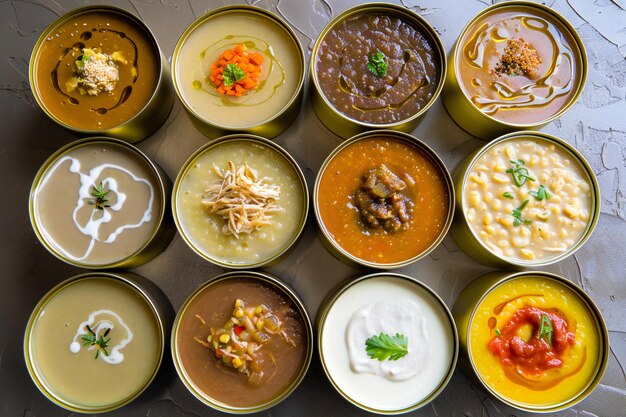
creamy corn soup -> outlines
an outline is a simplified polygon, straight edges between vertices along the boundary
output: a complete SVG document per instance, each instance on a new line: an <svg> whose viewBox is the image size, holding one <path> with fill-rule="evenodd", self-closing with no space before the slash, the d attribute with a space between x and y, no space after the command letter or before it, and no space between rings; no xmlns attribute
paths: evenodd
<svg viewBox="0 0 626 417"><path fill-rule="evenodd" d="M490 148L479 157L471 168L464 186L463 209L468 223L474 234L490 251L501 257L532 263L546 261L561 255L576 245L584 236L593 213L594 196L589 177L575 157L556 143L535 137L521 137L503 141Z"/></svg>

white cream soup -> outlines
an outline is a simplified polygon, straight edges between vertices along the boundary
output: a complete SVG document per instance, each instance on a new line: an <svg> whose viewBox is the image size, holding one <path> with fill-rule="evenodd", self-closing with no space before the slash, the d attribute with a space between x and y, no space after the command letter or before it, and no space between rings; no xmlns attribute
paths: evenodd
<svg viewBox="0 0 626 417"><path fill-rule="evenodd" d="M415 405L433 393L447 376L454 356L454 337L447 314L437 300L423 288L403 278L380 276L366 279L353 285L340 295L330 307L322 329L321 346L324 365L330 377L339 390L355 403L379 411L399 411ZM379 361L370 357L366 350L366 340L381 333L393 336L397 334L405 336L408 353L400 359Z"/></svg>
<svg viewBox="0 0 626 417"><path fill-rule="evenodd" d="M585 234L592 214L594 197L589 178L575 157L559 145L543 139L532 137L522 137L507 140L492 147L476 161L466 180L463 205L468 224L476 236L494 253L502 257L530 263L546 261L561 255L577 244Z"/></svg>
<svg viewBox="0 0 626 417"><path fill-rule="evenodd" d="M181 232L204 254L209 258L220 262L235 265L256 264L277 255L289 246L302 226L304 213L304 196L301 182L296 171L287 159L275 150L261 144L243 140L235 140L216 145L206 150L198 156L186 167L176 192L176 206L178 221L182 228ZM215 171L215 167L226 170L230 161L239 167L246 163L256 174L259 179L266 177L266 182L278 187L280 191L276 204L280 209L269 214L269 223L249 233L241 233L238 237L224 232L227 221L220 215L210 213L202 203L206 189L222 180Z"/></svg>
<svg viewBox="0 0 626 417"><path fill-rule="evenodd" d="M183 99L190 108L207 121L225 127L241 128L260 124L275 116L288 104L295 94L303 72L300 52L295 42L284 28L274 21L260 14L251 12L238 12L217 15L209 18L193 30L183 42L177 57L175 80ZM219 93L208 78L210 67L224 51L231 49L240 44L246 45L247 50L260 52L264 56L259 86L240 97L229 96Z"/></svg>

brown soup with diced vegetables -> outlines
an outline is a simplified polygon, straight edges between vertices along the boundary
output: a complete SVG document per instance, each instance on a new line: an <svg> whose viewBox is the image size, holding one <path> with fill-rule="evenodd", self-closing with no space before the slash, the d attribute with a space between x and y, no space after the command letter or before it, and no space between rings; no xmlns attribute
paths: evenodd
<svg viewBox="0 0 626 417"><path fill-rule="evenodd" d="M193 384L214 401L233 407L252 407L264 404L276 398L289 389L300 374L305 364L309 341L303 318L297 307L286 294L273 285L251 278L232 278L208 286L199 292L189 304L180 320L176 341L181 364Z"/></svg>

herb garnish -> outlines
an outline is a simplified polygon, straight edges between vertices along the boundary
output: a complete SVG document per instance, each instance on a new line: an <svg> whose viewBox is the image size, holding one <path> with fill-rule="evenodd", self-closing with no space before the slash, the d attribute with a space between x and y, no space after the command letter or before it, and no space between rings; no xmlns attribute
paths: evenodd
<svg viewBox="0 0 626 417"><path fill-rule="evenodd" d="M520 206L512 210L512 215L514 218L513 224L514 226L518 226L522 224L522 223L527 224L533 223L532 222L532 220L528 219L522 219L522 211L526 206L529 202L529 200L525 200Z"/></svg>
<svg viewBox="0 0 626 417"><path fill-rule="evenodd" d="M529 195L533 196L536 200L540 201L544 199L548 199L552 196L551 195L547 190L544 185L540 185L537 191L531 191L530 190Z"/></svg>
<svg viewBox="0 0 626 417"><path fill-rule="evenodd" d="M225 87L226 86L231 86L236 82L241 80L245 78L245 74L243 70L235 64L232 63L227 65L222 74Z"/></svg>
<svg viewBox="0 0 626 417"><path fill-rule="evenodd" d="M513 199L514 197L509 191L503 193L503 197L510 199Z"/></svg>
<svg viewBox="0 0 626 417"><path fill-rule="evenodd" d="M107 328L103 335L102 334L99 338L89 325L85 325L89 333L82 336L81 339L84 341L83 346L97 347L95 358L96 360L99 356L100 350L102 350L105 356L109 356L107 349L110 338L105 339L110 332L111 328Z"/></svg>
<svg viewBox="0 0 626 417"><path fill-rule="evenodd" d="M387 70L388 66L385 60L385 54L379 51L373 54L368 57L367 69L374 75L380 77L385 77L387 74Z"/></svg>
<svg viewBox="0 0 626 417"><path fill-rule="evenodd" d="M86 62L91 60L91 58L89 55L85 54L83 54L80 59L76 60L75 63L78 68L84 68Z"/></svg>
<svg viewBox="0 0 626 417"><path fill-rule="evenodd" d="M102 210L111 206L108 204L106 204L110 201L106 198L110 191L109 189L105 191L102 182L98 185L92 186L93 191L91 191L91 194L94 198L88 201L88 204L95 205L96 209Z"/></svg>
<svg viewBox="0 0 626 417"><path fill-rule="evenodd" d="M495 330L495 334L498 336L501 336L501 334L500 330L496 328Z"/></svg>
<svg viewBox="0 0 626 417"><path fill-rule="evenodd" d="M525 164L524 160L519 159L516 161L512 160L508 161L514 166L506 171L506 173L510 173L513 177L515 183L519 188L527 181L525 180L535 181L535 179L529 176L529 170L521 166Z"/></svg>
<svg viewBox="0 0 626 417"><path fill-rule="evenodd" d="M541 317L539 333L538 338L542 339L552 347L553 329L552 323L550 317L546 314L542 314Z"/></svg>
<svg viewBox="0 0 626 417"><path fill-rule="evenodd" d="M382 332L378 335L375 335L367 339L365 343L366 347L366 351L370 358L380 361L389 360L393 361L403 358L408 352L408 338L404 335L397 333L394 337Z"/></svg>

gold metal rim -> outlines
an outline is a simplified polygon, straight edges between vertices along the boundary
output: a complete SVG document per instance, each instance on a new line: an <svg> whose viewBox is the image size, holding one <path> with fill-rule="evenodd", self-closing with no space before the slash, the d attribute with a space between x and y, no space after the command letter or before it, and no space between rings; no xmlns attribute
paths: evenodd
<svg viewBox="0 0 626 417"><path fill-rule="evenodd" d="M179 377L187 389L201 402L216 410L232 414L245 414L259 412L275 406L291 395L303 380L309 368L313 354L313 330L310 318L304 305L297 294L287 285L271 274L253 271L231 271L214 277L196 289L185 301L176 315L170 341L173 362ZM177 337L181 320L192 301L206 289L210 286L231 279L241 279L258 280L274 287L286 295L294 304L300 312L307 336L307 348L306 355L299 374L286 389L275 398L265 403L256 406L244 407L235 407L216 401L196 387L193 381L187 374L182 363L178 350Z"/></svg>
<svg viewBox="0 0 626 417"><path fill-rule="evenodd" d="M572 145L557 137L542 132L534 131L521 131L511 133L498 137L481 148L471 158L471 160L461 177L460 192L460 207L457 208L457 212L463 218L463 226L470 230L471 235L481 248L495 258L504 263L518 267L540 267L550 265L560 261L573 254L587 241L592 234L599 219L601 198L599 185L596 177L588 162ZM587 173L591 183L591 189L593 197L592 202L592 212L585 232L576 244L557 257L537 262L527 262L504 257L497 254L490 250L477 235L471 226L467 218L464 205L464 197L467 180L472 168L481 157L493 147L501 143L506 141L524 137L537 138L553 143L572 155L580 165L583 171Z"/></svg>
<svg viewBox="0 0 626 417"><path fill-rule="evenodd" d="M522 271L503 275L493 283L475 303L469 315L466 331L467 354L474 373L485 389L501 401L519 410L537 413L550 413L565 409L575 405L588 396L599 383L608 365L609 349L609 336L606 324L596 304L580 287L563 277L552 273L541 271ZM599 355L598 362L594 376L580 391L573 399L551 406L529 406L522 403L509 400L500 395L486 383L475 366L470 345L471 331L471 325L478 308L485 298L495 289L506 282L525 277L538 277L552 280L567 287L581 299L595 319L598 329L598 333L604 348Z"/></svg>
<svg viewBox="0 0 626 417"><path fill-rule="evenodd" d="M25 331L23 350L27 369L32 380L43 395L59 406L73 412L88 414L94 414L112 411L127 405L143 393L156 377L164 357L165 348L166 330L164 326L164 317L156 303L142 287L122 273L100 272L89 272L69 278L58 284L45 294L37 304L30 316ZM147 304L154 315L159 332L160 344L160 349L157 362L150 376L142 387L127 397L115 403L92 407L82 406L64 399L52 391L37 370L36 361L31 352L30 342L39 313L58 292L79 281L93 278L100 279L110 279L121 282L136 291Z"/></svg>
<svg viewBox="0 0 626 417"><path fill-rule="evenodd" d="M37 237L44 247L53 255L62 261L71 265L87 269L107 269L114 268L125 265L130 262L144 251L154 240L163 226L165 221L167 201L166 188L165 182L159 168L140 150L133 145L123 140L109 137L89 137L75 141L64 146L53 154L46 160L37 173L30 190L29 199L29 215L31 224ZM150 236L142 246L135 252L121 259L107 263L96 264L92 264L75 261L64 256L60 253L45 239L44 235L41 231L35 206L35 201L38 195L38 190L41 180L47 172L51 165L67 152L75 148L99 143L102 142L112 145L119 146L135 154L146 163L149 171L155 176L161 200L161 207L158 213L158 217L153 230Z"/></svg>
<svg viewBox="0 0 626 417"><path fill-rule="evenodd" d="M231 269L249 269L263 266L279 258L284 254L296 243L305 227L309 208L309 193L305 177L295 159L283 148L269 139L249 134L231 134L214 140L202 146L191 155L183 165L178 174L172 191L171 208L176 226L180 235L188 246L199 256L216 265ZM299 225L290 241L276 253L264 259L255 262L241 263L236 263L219 260L197 244L188 235L182 223L180 214L177 205L178 195L182 181L188 170L201 155L212 148L228 143L241 141L260 144L272 150L285 159L293 169L301 185L303 204L301 218Z"/></svg>
<svg viewBox="0 0 626 417"><path fill-rule="evenodd" d="M459 49L467 32L476 21L483 16L497 9L522 6L540 10L552 17L561 24L568 31L577 47L580 60L581 73L576 93L570 99L560 110L548 118L531 123L515 123L505 122L483 112L478 108L474 104L468 97L460 82L457 81L458 87L461 90L463 99L475 110L488 119L498 125L515 128L520 130L533 129L549 123L560 117L575 104L582 93L588 76L588 66L586 49L580 37L568 20L556 11L546 5L530 1L520 0L509 0L496 3L482 10L473 17L462 30L456 41L452 51L454 66L451 70L454 71L456 80L461 80L458 73L458 63Z"/></svg>
<svg viewBox="0 0 626 417"><path fill-rule="evenodd" d="M317 320L317 348L322 366L323 370L331 384L339 394L352 404L364 410L374 413L386 415L394 415L416 410L426 405L436 398L445 388L449 382L455 370L459 352L459 337L455 321L449 309L441 298L429 286L410 276L391 272L379 272L362 276L350 281L346 284L341 286L334 294L327 299L322 307ZM453 353L449 368L445 376L441 381L438 387L433 390L430 394L415 404L408 407L395 410L382 410L366 406L354 400L345 393L339 386L332 377L326 365L324 354L322 347L323 337L323 331L329 311L334 305L338 298L354 285L369 279L383 278L381 277L388 277L402 279L407 281L425 291L441 307L449 321L453 342Z"/></svg>
<svg viewBox="0 0 626 417"><path fill-rule="evenodd" d="M89 135L101 135L111 131L123 128L129 125L143 113L148 108L162 88L165 81L163 68L164 56L154 34L142 20L130 12L126 10L113 6L105 5L97 5L93 6L86 6L74 9L61 16L54 21L42 32L37 41L30 56L29 75L29 82L34 96L39 106L46 114L51 119L66 129ZM65 21L77 15L99 11L112 12L121 15L129 19L144 31L149 39L153 44L157 58L156 69L158 73L158 79L152 94L143 107L139 110L130 118L121 124L105 129L92 129L94 130L76 128L62 121L49 111L40 97L35 72L38 60L37 58L41 45L45 40L49 33Z"/></svg>
<svg viewBox="0 0 626 417"><path fill-rule="evenodd" d="M350 8L334 18L326 25L318 37L314 45L311 55L309 68L311 79L315 89L324 102L327 108L331 109L335 116L354 124L369 129L391 129L412 122L424 114L434 103L441 93L446 78L446 74L448 70L447 57L443 43L439 35L433 27L420 15L407 8L390 3L379 2L363 4ZM432 41L439 55L441 71L439 82L437 88L430 99L423 108L413 115L405 119L396 122L381 124L377 124L361 121L351 118L340 112L336 108L327 98L320 87L317 75L316 64L316 58L320 44L330 30L342 21L354 14L369 11L381 11L396 14L406 18L423 30L423 34Z"/></svg>
<svg viewBox="0 0 626 417"><path fill-rule="evenodd" d="M223 6L209 11L192 22L185 30L179 38L176 44L172 57L171 70L172 80L177 96L187 111L199 120L206 124L223 131L247 131L267 124L276 120L290 109L298 99L302 93L306 76L306 60L304 50L297 36L291 27L279 16L267 10L258 7L247 5L234 5L230 6ZM274 21L280 27L288 34L298 51L298 56L301 62L300 66L301 72L297 86L290 100L285 104L283 108L274 115L266 120L249 126L239 126L235 127L222 125L211 121L194 110L187 102L178 85L178 74L177 67L178 57L183 46L189 36L200 26L210 19L229 12L238 12L255 14Z"/></svg>
<svg viewBox="0 0 626 417"><path fill-rule="evenodd" d="M344 141L337 146L324 161L317 175L313 192L313 201L315 217L319 228L335 250L348 259L363 266L379 269L393 269L405 266L424 258L440 244L448 233L454 217L455 209L455 190L453 181L449 172L443 161L432 148L418 138L407 133L393 130L373 130L358 134ZM361 140L372 137L390 137L407 143L415 147L422 152L438 167L448 190L448 211L445 224L436 240L422 252L406 260L392 263L379 263L363 260L351 254L337 243L325 226L319 209L318 194L321 181L324 173L328 165L338 154L351 145Z"/></svg>

